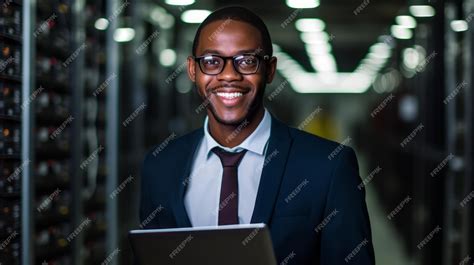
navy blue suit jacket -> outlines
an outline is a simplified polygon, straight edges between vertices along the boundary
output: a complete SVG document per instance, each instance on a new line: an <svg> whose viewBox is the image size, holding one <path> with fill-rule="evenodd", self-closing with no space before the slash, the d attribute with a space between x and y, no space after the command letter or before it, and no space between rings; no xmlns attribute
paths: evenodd
<svg viewBox="0 0 474 265"><path fill-rule="evenodd" d="M354 264L375 265L369 219L365 199L365 192L359 176L357 160L354 152L351 148L287 126L272 116L271 134L251 223L266 223L269 227L278 264L318 264L325 265ZM184 204L184 196L194 153L204 135L203 127L185 135L160 145L149 152L144 161L142 172L140 211L140 219L143 228L174 228L191 226Z"/></svg>

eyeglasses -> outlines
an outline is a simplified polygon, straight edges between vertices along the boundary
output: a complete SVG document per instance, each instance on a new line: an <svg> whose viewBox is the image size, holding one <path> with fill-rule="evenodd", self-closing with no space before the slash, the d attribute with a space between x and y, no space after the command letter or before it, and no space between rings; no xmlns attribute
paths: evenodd
<svg viewBox="0 0 474 265"><path fill-rule="evenodd" d="M270 58L268 55L263 56L256 54L242 54L228 57L216 55L206 55L198 57L194 57L194 60L199 63L199 66L202 72L208 75L216 75L220 74L223 70L228 59L232 59L234 69L239 73L244 75L255 74L258 70L260 64L262 60L264 61Z"/></svg>

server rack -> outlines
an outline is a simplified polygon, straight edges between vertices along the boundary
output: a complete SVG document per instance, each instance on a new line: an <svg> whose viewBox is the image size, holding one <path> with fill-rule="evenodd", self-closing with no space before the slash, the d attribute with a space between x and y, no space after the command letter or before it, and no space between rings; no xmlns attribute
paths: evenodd
<svg viewBox="0 0 474 265"><path fill-rule="evenodd" d="M473 236L472 222L473 212L467 201L462 205L463 200L473 191L472 172L473 151L472 84L472 35L473 21L469 21L468 31L456 32L451 28L451 21L464 20L474 12L472 1L439 1L432 4L436 11L436 17L418 21L413 40L398 42L398 55L403 48L419 45L425 49L426 56L435 51L436 57L411 79L404 78L400 86L394 94L395 98L376 119L374 128L365 132L375 143L367 148L372 155L378 159L372 167L382 164L385 174L383 181L374 181L382 192L383 201L389 202L386 209L389 213L408 194L412 200L392 221L396 223L406 242L407 250L415 264L462 264L473 250L472 240ZM417 104L413 105L417 119L411 122L401 121L400 117L401 101L408 97L415 100ZM399 139L407 135L420 123L424 126L423 131L405 148L400 148ZM418 248L418 244L439 225L440 233L434 234L427 246ZM398 66L403 63L395 61L393 65ZM400 133L394 135L392 131ZM380 154L383 149L385 154Z"/></svg>
<svg viewBox="0 0 474 265"><path fill-rule="evenodd" d="M427 245L420 244L426 236L438 226L444 229L443 208L443 202L445 197L443 180L447 171L442 171L433 178L430 174L449 153L445 146L444 129L447 125L443 117L445 110L443 102L444 90L444 75L437 73L444 73L444 31L438 30L444 22L444 8L442 3L438 2L432 4L436 11L436 16L431 18L417 18L417 26L414 30L414 37L409 40L396 40L395 56L391 65L403 76L400 85L393 93L393 98L368 126L375 126L364 131L365 137L372 140L368 146L361 147L366 149L371 157L377 158L371 162L369 168L382 167L384 174L374 181L384 204L386 213L390 214L398 205L405 201L403 209L394 217L388 215L386 221L394 225L400 233L404 241L405 250L412 260L413 264L442 264L442 252L443 232L437 233ZM418 48L425 51L425 58L432 57L421 67L412 69L412 72L403 67L403 58L402 54L405 48ZM414 131L418 132L408 143L402 144L405 138ZM374 104L373 108L377 108L387 94Z"/></svg>
<svg viewBox="0 0 474 265"><path fill-rule="evenodd" d="M107 234L110 228L106 219L107 206L106 202L108 198L106 190L106 185L110 180L106 163L107 152L110 146L106 144L106 125L108 121L108 116L106 110L106 99L111 93L109 84L116 76L108 76L106 72L106 33L93 27L96 20L105 16L106 8L106 2L84 1L75 1L75 16L77 25L76 46L85 45L84 52L78 61L76 74L72 78L77 91L78 105L82 116L81 137L82 141L78 143L83 155L77 170L79 172L78 181L74 184L82 191L76 205L81 217L92 221L90 229L84 235L79 247L80 251L76 257L76 264L98 264L105 260L108 254L107 249Z"/></svg>
<svg viewBox="0 0 474 265"><path fill-rule="evenodd" d="M472 207L469 207L469 195L473 190L472 172L473 166L473 144L472 140L473 134L473 121L472 106L473 102L472 85L472 44L473 22L467 19L474 11L473 1L448 1L445 6L446 10L445 32L446 54L445 59L446 63L445 102L446 108L445 119L447 123L446 130L446 149L456 157L449 162L449 169L446 175L445 186L446 199L444 210L445 223L443 247L443 264L461 263L473 251L472 238ZM469 26L467 31L455 32L451 27L451 21L466 20Z"/></svg>
<svg viewBox="0 0 474 265"><path fill-rule="evenodd" d="M111 48L106 46L107 38L115 28L110 26L106 31L97 30L94 26L95 21L106 16L106 8L116 1L99 2L80 0L64 0L30 1L23 3L19 1L4 0L0 2L0 71L0 124L1 128L0 149L1 177L0 182L0 260L1 264L97 264L105 260L114 243L109 238L117 235L106 222L106 215L117 217L115 211L110 212L109 192L117 187L110 174L111 168L106 166L107 149L114 150L112 144L105 142L107 130L116 130L118 123L110 123L106 114L107 104L117 104L108 100L108 96L119 92L113 91L107 65L112 61L105 56Z"/></svg>
<svg viewBox="0 0 474 265"><path fill-rule="evenodd" d="M5 1L0 1L0 116L0 166L1 170L0 181L0 263L9 264L19 264L21 259L21 238L26 231L22 230L21 199L22 180L23 176L21 170L29 165L23 161L21 140L23 133L22 115L26 114L22 108L22 81L21 77L22 71L22 26L21 21L22 7L21 2Z"/></svg>
<svg viewBox="0 0 474 265"><path fill-rule="evenodd" d="M34 189L32 194L34 231L33 236L34 248L32 252L34 264L38 264L43 262L54 264L73 264L72 258L77 241L75 230L78 222L72 217L76 215L72 206L76 192L72 184L73 176L73 168L77 161L74 148L75 126L79 121L77 115L72 107L74 99L72 86L69 78L76 58L72 55L74 51L73 30L70 1L37 1L35 26L33 33L33 39L35 50L34 64L35 80L34 88L43 88L33 106L33 117L35 121L33 129L34 161L34 169L32 173L32 181Z"/></svg>

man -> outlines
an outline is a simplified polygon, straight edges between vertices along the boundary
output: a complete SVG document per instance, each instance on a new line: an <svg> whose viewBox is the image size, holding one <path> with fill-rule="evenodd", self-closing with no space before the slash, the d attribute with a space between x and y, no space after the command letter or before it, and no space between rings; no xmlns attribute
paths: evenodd
<svg viewBox="0 0 474 265"><path fill-rule="evenodd" d="M207 110L204 127L154 148L146 157L143 165L140 216L141 221L146 223L145 228L166 228L255 223L266 223L269 227L277 261L292 264L375 264L369 220L365 200L365 190L357 188L361 182L358 173L358 166L354 151L350 148L289 127L272 116L263 106L264 89L267 83L271 83L276 71L277 58L273 57L270 35L263 21L250 10L240 7L228 7L213 12L198 28L193 46L193 56L188 57L188 75L195 84ZM148 218L155 212L156 217Z"/></svg>

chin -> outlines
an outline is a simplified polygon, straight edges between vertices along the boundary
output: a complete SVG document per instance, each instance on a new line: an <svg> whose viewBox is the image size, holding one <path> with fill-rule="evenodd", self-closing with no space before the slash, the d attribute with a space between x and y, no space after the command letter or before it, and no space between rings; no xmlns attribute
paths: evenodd
<svg viewBox="0 0 474 265"><path fill-rule="evenodd" d="M222 114L217 111L211 106L209 107L210 111L215 120L216 120L220 123L226 125L234 126L238 126L245 122L247 118L249 113L247 112L243 113L237 112L239 113L234 113L227 111L228 112Z"/></svg>
<svg viewBox="0 0 474 265"><path fill-rule="evenodd" d="M239 116L231 115L225 115L221 116L217 115L214 115L214 117L218 122L222 124L234 126L238 126L245 122L245 121L247 118L247 116L245 115L237 115Z"/></svg>

